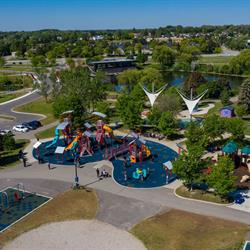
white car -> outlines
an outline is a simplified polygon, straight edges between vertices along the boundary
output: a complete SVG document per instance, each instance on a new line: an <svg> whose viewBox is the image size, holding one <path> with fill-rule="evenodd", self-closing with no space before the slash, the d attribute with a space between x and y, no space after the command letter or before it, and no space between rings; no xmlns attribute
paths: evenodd
<svg viewBox="0 0 250 250"><path fill-rule="evenodd" d="M13 131L22 132L23 132L23 133L28 131L28 128L23 125L17 125L13 127Z"/></svg>

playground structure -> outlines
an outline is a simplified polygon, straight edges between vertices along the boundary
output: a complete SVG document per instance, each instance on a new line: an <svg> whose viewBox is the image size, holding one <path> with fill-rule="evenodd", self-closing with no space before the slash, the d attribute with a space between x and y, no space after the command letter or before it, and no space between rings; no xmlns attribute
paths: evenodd
<svg viewBox="0 0 250 250"><path fill-rule="evenodd" d="M115 135L114 137L113 129L111 128L101 120L98 120L96 124L96 141L97 141L99 145L103 145L108 144L108 139L110 139L112 145L112 141L117 141L115 142L121 143L122 141L118 138Z"/></svg>
<svg viewBox="0 0 250 250"><path fill-rule="evenodd" d="M63 133L65 143L69 142L71 139L71 134L70 123L66 121L67 122L63 122L58 125L55 130L55 134L54 138L52 142L46 146L46 149L54 148L58 146L60 137L60 131L62 131L62 135Z"/></svg>
<svg viewBox="0 0 250 250"><path fill-rule="evenodd" d="M64 121L57 126L55 132L55 138L51 141L41 143L36 142L33 146L33 156L38 159L41 155L41 162L47 162L58 165L71 166L73 165L77 167L89 163L105 160L111 161L114 167L113 173L115 180L125 186L129 186L134 185L138 187L152 187L161 186L166 184L166 171L161 167L163 163L169 160L173 160L176 156L175 152L167 147L158 143L146 141L136 133L132 132L123 136L115 136L112 127L105 123L104 119L106 116L99 112L93 112L93 118L88 118L83 125L84 128L78 129L74 134L69 121ZM64 137L60 138L60 132ZM92 125L95 121L96 126Z"/></svg>
<svg viewBox="0 0 250 250"><path fill-rule="evenodd" d="M146 145L146 141L139 137L139 135L133 132L130 134L132 135L134 139L129 143L129 148L130 162L132 163L141 162L151 156L151 152L150 150Z"/></svg>
<svg viewBox="0 0 250 250"><path fill-rule="evenodd" d="M5 211L9 209L11 205L10 204L10 200L14 201L15 202L19 201L20 199L24 199L25 197L25 192L24 185L23 183L19 183L15 186L11 188L17 191L13 193L13 199L10 199L10 198L7 192L4 191L0 193L0 211L4 212Z"/></svg>
<svg viewBox="0 0 250 250"><path fill-rule="evenodd" d="M77 133L76 137L71 141L65 149L65 151L71 150L70 151L74 154L72 155L82 157L85 153L85 151L88 155L92 155L93 153L91 146L91 144L90 139L92 135L89 131L85 131L84 133L80 130L78 130Z"/></svg>
<svg viewBox="0 0 250 250"><path fill-rule="evenodd" d="M6 188L0 192L0 233L2 232L26 216L33 211L37 209L44 204L52 198L46 196L40 195L26 191L23 183L20 183L15 186Z"/></svg>
<svg viewBox="0 0 250 250"><path fill-rule="evenodd" d="M144 169L136 168L136 171L133 172L133 178L136 179L141 179L143 182L144 178L146 178L149 173L148 173L146 169Z"/></svg>

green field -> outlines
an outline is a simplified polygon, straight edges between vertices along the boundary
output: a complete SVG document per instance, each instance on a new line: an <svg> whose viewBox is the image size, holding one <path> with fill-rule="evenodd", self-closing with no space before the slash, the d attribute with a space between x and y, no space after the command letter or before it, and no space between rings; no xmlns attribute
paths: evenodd
<svg viewBox="0 0 250 250"><path fill-rule="evenodd" d="M176 194L183 197L195 199L200 200L217 203L222 204L228 204L228 201L224 200L223 200L218 196L215 195L215 194L202 191L203 190L196 189L191 192L188 191L186 187L182 186L176 189Z"/></svg>
<svg viewBox="0 0 250 250"><path fill-rule="evenodd" d="M198 61L199 63L210 64L228 64L233 57L234 56L204 56L200 57Z"/></svg>
<svg viewBox="0 0 250 250"><path fill-rule="evenodd" d="M239 223L227 221L212 217L203 216L177 210L170 210L170 211L145 220L135 226L131 231L132 233L142 241L149 250L165 250L170 249L181 250L185 249L186 250L226 250L241 249L246 236L250 231L250 227Z"/></svg>
<svg viewBox="0 0 250 250"><path fill-rule="evenodd" d="M9 94L0 94L0 103L2 103L13 99L21 96L27 93L29 91L23 90L25 91L21 91Z"/></svg>
<svg viewBox="0 0 250 250"><path fill-rule="evenodd" d="M35 135L36 138L43 139L54 137L55 133L55 130L56 126L53 127L48 129L37 133Z"/></svg>
<svg viewBox="0 0 250 250"><path fill-rule="evenodd" d="M45 117L47 118L41 120L42 124L45 125L53 122L57 120L56 119L53 114L53 112L52 103L50 102L46 103L43 97L33 102L31 102L15 108L16 111L22 112L35 113L42 114L48 117Z"/></svg>

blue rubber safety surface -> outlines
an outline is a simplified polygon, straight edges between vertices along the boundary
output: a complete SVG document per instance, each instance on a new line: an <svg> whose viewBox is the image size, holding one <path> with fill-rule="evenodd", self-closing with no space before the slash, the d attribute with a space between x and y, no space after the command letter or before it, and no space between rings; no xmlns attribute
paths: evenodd
<svg viewBox="0 0 250 250"><path fill-rule="evenodd" d="M128 160L125 167L123 156L128 158L128 153L126 153L116 159L111 160L113 164L114 168L113 175L115 181L124 186L132 187L137 188L152 188L161 186L166 185L166 171L162 164L168 161L173 161L178 155L177 153L168 147L157 142L147 141L146 146L151 150L152 156L144 161L135 163L130 163ZM65 152L63 157L60 155L54 155L55 148L52 148L46 151L46 146L52 142L50 141L43 144L39 151L40 156L42 157L45 162L49 162L53 164L70 166L74 165L74 158L71 151ZM98 147L95 148L93 156L86 155L80 159L80 164L82 165L86 163L95 162L102 160L105 150ZM133 172L136 171L136 168L142 169L146 169L147 173L146 178L141 179L133 179ZM33 155L37 160L38 156L37 155L38 151L34 149L33 151ZM63 147L63 140L60 140L59 144ZM168 181L173 180L175 176L173 175ZM117 145L113 145L114 147Z"/></svg>
<svg viewBox="0 0 250 250"><path fill-rule="evenodd" d="M44 203L49 200L49 198L35 194L33 194L25 192L24 193L15 189L11 188L8 188L2 191L2 192L6 192L8 196L8 201L7 203L6 197L2 196L1 192L0 193L1 200L0 219L0 231L3 230L8 227L12 224ZM18 193L20 198L24 197L18 201L15 201L14 197L14 193Z"/></svg>

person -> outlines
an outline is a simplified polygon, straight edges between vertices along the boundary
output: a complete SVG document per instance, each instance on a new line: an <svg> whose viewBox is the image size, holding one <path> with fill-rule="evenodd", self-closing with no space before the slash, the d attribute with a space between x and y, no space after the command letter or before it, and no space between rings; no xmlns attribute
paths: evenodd
<svg viewBox="0 0 250 250"><path fill-rule="evenodd" d="M96 170L97 178L101 177L100 176L100 171L98 167Z"/></svg>
<svg viewBox="0 0 250 250"><path fill-rule="evenodd" d="M48 162L48 169L51 170L50 162Z"/></svg>
<svg viewBox="0 0 250 250"><path fill-rule="evenodd" d="M107 177L110 175L108 173L104 168L102 171L102 175L100 176Z"/></svg>
<svg viewBox="0 0 250 250"><path fill-rule="evenodd" d="M21 160L22 158L23 160L24 154L22 150L19 150L18 154L18 158Z"/></svg>
<svg viewBox="0 0 250 250"><path fill-rule="evenodd" d="M23 162L23 166L26 167L27 166L26 163L27 161L25 157L23 156L22 158Z"/></svg>
<svg viewBox="0 0 250 250"><path fill-rule="evenodd" d="M128 172L124 171L124 181L127 181L127 173Z"/></svg>

